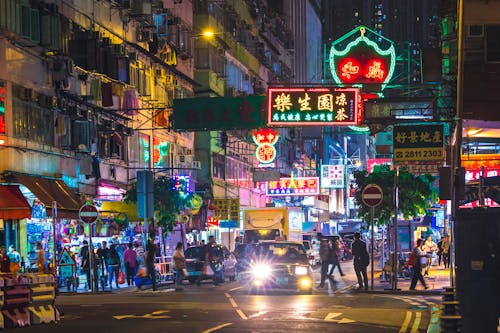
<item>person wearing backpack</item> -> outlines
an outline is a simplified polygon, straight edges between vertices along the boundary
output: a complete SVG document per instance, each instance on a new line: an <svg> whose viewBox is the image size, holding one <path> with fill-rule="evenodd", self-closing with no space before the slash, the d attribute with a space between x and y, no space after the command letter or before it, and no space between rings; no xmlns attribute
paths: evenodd
<svg viewBox="0 0 500 333"><path fill-rule="evenodd" d="M410 287L410 290L415 290L416 285L419 280L425 288L423 289L428 289L422 274L422 267L421 258L427 258L427 253L421 249L423 241L422 238L417 239L417 246L413 249L411 257L412 262L413 266L413 275Z"/></svg>
<svg viewBox="0 0 500 333"><path fill-rule="evenodd" d="M368 252L366 248L366 244L361 238L361 234L358 232L354 232L354 241L352 244L352 254L354 258L354 268L358 281L358 291L363 289L366 291L368 290L368 286L367 267L369 264L369 256Z"/></svg>

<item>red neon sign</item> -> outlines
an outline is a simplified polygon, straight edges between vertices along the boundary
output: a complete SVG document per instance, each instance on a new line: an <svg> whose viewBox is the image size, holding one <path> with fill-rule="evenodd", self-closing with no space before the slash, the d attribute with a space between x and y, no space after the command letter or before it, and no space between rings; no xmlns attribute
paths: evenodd
<svg viewBox="0 0 500 333"><path fill-rule="evenodd" d="M255 155L259 162L267 166L275 160L277 156L276 150L274 146L278 140L279 136L278 132L272 129L266 128L254 131L253 130L252 137L257 146Z"/></svg>

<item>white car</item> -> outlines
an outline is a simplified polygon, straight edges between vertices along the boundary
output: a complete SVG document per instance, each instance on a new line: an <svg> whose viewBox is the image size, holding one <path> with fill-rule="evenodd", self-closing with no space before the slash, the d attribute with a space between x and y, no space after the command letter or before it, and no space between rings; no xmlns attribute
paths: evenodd
<svg viewBox="0 0 500 333"><path fill-rule="evenodd" d="M319 265L320 261L319 252L319 248L314 246L315 244L308 240L304 240L303 242L304 248L305 246L307 256L311 266Z"/></svg>

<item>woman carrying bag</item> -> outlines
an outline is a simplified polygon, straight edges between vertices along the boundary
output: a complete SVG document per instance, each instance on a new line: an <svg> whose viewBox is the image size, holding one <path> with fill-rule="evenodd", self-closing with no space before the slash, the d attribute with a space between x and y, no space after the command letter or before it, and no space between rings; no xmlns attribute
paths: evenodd
<svg viewBox="0 0 500 333"><path fill-rule="evenodd" d="M175 249L173 256L174 269L176 274L175 281L175 290L180 291L184 289L180 286L182 286L182 282L185 274L183 273L186 271L186 267L185 258L183 252L183 244L180 242L178 242Z"/></svg>

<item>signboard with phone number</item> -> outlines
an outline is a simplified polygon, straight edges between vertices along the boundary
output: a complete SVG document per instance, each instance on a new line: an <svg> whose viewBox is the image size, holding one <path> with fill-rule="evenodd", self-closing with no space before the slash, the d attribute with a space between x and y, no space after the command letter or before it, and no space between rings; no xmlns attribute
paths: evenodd
<svg viewBox="0 0 500 333"><path fill-rule="evenodd" d="M409 161L429 161L444 160L444 138L443 131L444 129L442 124L436 124L434 125L411 125L395 126L393 134L394 146L394 162Z"/></svg>

